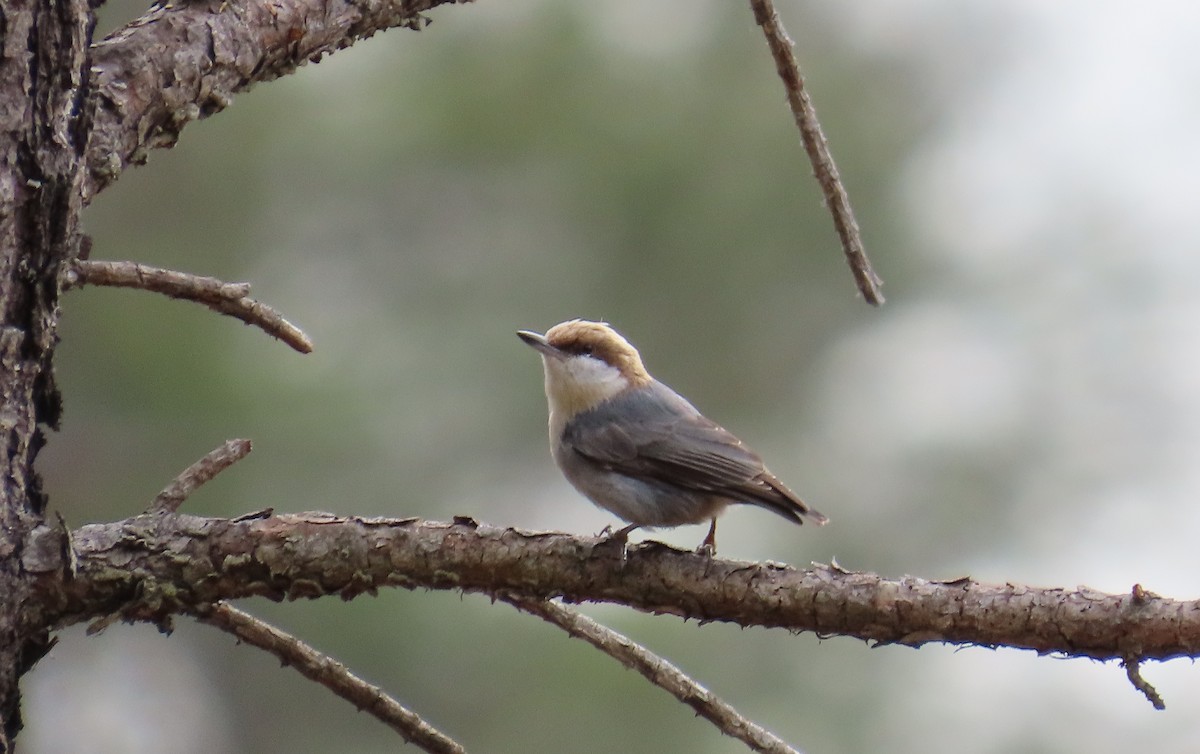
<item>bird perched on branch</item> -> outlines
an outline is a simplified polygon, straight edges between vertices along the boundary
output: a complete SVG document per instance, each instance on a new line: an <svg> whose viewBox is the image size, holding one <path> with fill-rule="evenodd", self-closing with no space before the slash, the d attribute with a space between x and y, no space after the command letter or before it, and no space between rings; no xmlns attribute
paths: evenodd
<svg viewBox="0 0 1200 754"><path fill-rule="evenodd" d="M549 408L549 432L552 457L570 483L593 502L629 523L612 536L621 543L637 527L668 527L712 521L700 551L714 553L717 516L730 504L743 503L763 507L797 524L825 525L827 517L811 508L766 469L760 457L729 432L702 415L687 400L649 375L637 350L608 324L574 319L552 327L545 335L521 330L517 335L542 355Z"/></svg>

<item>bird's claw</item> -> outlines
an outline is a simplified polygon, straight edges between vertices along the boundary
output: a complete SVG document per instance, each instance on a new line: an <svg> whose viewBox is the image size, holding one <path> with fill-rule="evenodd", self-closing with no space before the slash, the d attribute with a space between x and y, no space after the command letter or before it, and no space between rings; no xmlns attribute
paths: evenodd
<svg viewBox="0 0 1200 754"><path fill-rule="evenodd" d="M601 532L602 539L593 547L593 552L613 549L617 549L619 553L619 559L623 562L627 560L628 547L626 537L617 536L617 535L604 536L605 532Z"/></svg>
<svg viewBox="0 0 1200 754"><path fill-rule="evenodd" d="M634 529L638 528L637 525L629 525L614 532L611 526L607 526L600 532L598 536L604 538L595 547L610 547L619 546L620 550L620 560L623 562L628 559L628 536Z"/></svg>

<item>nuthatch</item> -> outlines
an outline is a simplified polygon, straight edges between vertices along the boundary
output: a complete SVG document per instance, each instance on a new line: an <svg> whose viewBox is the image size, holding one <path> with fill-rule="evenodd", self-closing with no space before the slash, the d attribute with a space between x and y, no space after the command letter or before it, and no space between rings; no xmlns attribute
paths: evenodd
<svg viewBox="0 0 1200 754"><path fill-rule="evenodd" d="M765 467L760 457L732 434L705 417L685 399L647 373L638 351L607 324L573 319L557 325L543 335L529 331L518 331L519 338L542 354L549 410L549 431L552 456L569 482L592 502L630 523L613 536L621 542L637 527L667 527L712 521L700 550L715 552L716 517L731 503L744 503L763 507L795 523L826 524L827 517L808 506Z"/></svg>

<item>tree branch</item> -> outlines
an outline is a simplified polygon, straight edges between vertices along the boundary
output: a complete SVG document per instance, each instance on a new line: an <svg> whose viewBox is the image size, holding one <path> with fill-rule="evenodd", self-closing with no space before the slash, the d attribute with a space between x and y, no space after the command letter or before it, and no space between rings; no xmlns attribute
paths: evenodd
<svg viewBox="0 0 1200 754"><path fill-rule="evenodd" d="M264 650L278 657L285 666L291 666L303 676L324 686L334 693L375 717L399 733L407 741L428 752L439 754L463 754L465 749L377 687L359 678L343 665L291 635L225 603L219 603L196 611L198 619L234 635L241 641Z"/></svg>
<svg viewBox="0 0 1200 754"><path fill-rule="evenodd" d="M164 512L175 512L191 493L233 464L245 457L252 449L252 442L247 439L234 439L227 441L190 466L157 495L148 508L147 513Z"/></svg>
<svg viewBox="0 0 1200 754"><path fill-rule="evenodd" d="M549 601L529 599L503 594L499 598L522 610L535 615L561 628L571 636L582 639L669 693L715 725L723 733L743 742L753 751L769 754L799 754L784 741L739 713L735 709L685 674L677 667L621 634L575 611Z"/></svg>
<svg viewBox="0 0 1200 754"><path fill-rule="evenodd" d="M880 288L883 282L873 269L865 252L857 222L811 100L805 88L798 62L793 51L793 44L781 22L771 0L750 0L757 24L761 27L780 76L784 83L789 103L804 146L830 211L846 257L859 290L869 304L878 306L885 302Z"/></svg>
<svg viewBox="0 0 1200 754"><path fill-rule="evenodd" d="M257 327L301 353L311 353L314 345L307 335L273 308L249 297L250 287L249 283L226 283L216 278L201 276L124 261L75 260L62 279L64 289L88 285L133 288L160 293L169 297L202 303L211 309Z"/></svg>
<svg viewBox="0 0 1200 754"><path fill-rule="evenodd" d="M897 580L815 563L808 571L777 564L711 559L650 542L630 549L626 561L596 538L483 526L467 518L447 523L306 513L226 520L177 514L143 515L113 523L83 526L72 533L77 570L74 580L65 579L60 532L47 526L34 534L60 538L50 543L31 542L24 566L35 575L35 596L21 616L27 625L57 628L106 616L148 621L228 599L260 595L276 600L339 595L346 599L384 587L451 589L543 599L608 602L703 621L721 621L916 646L931 642L1013 648L1104 660L1141 661L1200 656L1200 602L1167 599L1150 593L1111 595L1087 589L1043 589L1012 584L992 585L965 579L943 582L906 577Z"/></svg>
<svg viewBox="0 0 1200 754"><path fill-rule="evenodd" d="M436 6L468 0L248 0L239 3L222 0L193 0L155 5L149 12L92 46L92 69L96 83L92 98L97 108L87 161L91 174L84 191L87 201L117 178L129 164L144 164L151 149L173 146L187 123L204 118L227 107L235 95L258 83L276 78L385 29L402 26L418 30L428 21L420 14Z"/></svg>

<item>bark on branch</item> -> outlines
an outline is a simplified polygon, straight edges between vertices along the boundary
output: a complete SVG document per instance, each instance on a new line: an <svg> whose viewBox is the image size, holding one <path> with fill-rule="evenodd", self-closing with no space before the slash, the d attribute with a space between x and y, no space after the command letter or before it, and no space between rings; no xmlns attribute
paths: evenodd
<svg viewBox="0 0 1200 754"><path fill-rule="evenodd" d="M261 81L272 80L387 28L403 26L419 30L427 21L421 14L435 6L467 0L273 0L269 2L228 2L224 0L191 0L154 6L148 13L91 46L94 86L91 97L97 108L87 158L90 176L84 188L87 201L117 178L129 164L144 164L150 149L173 146L187 124L228 107L234 95Z"/></svg>
<svg viewBox="0 0 1200 754"><path fill-rule="evenodd" d="M466 519L447 524L410 519L344 518L318 512L228 520L167 513L81 527L71 534L77 569L74 579L64 577L61 531L41 530L50 541L31 548L25 567L40 574L26 619L30 626L57 627L95 619L158 620L223 600L257 595L276 600L338 595L349 598L387 586L446 589L572 601L602 601L704 621L723 621L916 646L930 642L1030 649L1038 652L1127 662L1200 656L1200 602L1166 599L1139 588L1128 594L1107 594L1087 589L1044 589L1012 584L992 585L968 579L940 582L910 577L891 579L817 563L805 571L782 565L707 558L651 542L630 549L627 560L595 538L483 526Z"/></svg>

